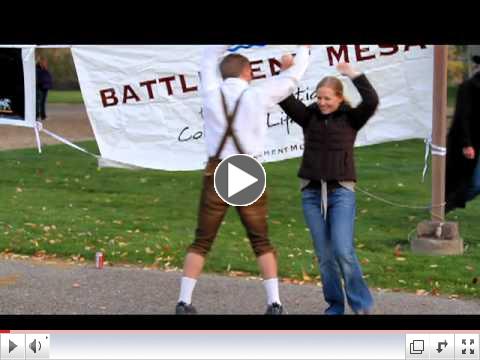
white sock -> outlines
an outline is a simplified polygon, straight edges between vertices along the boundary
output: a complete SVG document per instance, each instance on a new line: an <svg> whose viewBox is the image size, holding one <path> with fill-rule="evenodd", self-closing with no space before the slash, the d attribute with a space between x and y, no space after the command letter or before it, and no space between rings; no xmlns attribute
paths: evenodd
<svg viewBox="0 0 480 360"><path fill-rule="evenodd" d="M186 303L187 304L191 304L191 300L193 291L196 284L197 280L192 278L186 277L182 277L181 280L181 285L179 298L178 302L182 301Z"/></svg>
<svg viewBox="0 0 480 360"><path fill-rule="evenodd" d="M270 305L273 303L276 303L281 304L279 297L279 293L278 280L277 278L270 278L272 279L264 280L263 282L267 295L267 304Z"/></svg>

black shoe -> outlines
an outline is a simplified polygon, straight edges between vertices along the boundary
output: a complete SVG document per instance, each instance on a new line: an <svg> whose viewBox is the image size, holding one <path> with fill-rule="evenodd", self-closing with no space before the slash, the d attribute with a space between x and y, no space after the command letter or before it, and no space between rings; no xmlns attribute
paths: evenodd
<svg viewBox="0 0 480 360"><path fill-rule="evenodd" d="M268 305L265 315L280 315L284 313L284 311L283 306L277 303L273 303L270 305Z"/></svg>
<svg viewBox="0 0 480 360"><path fill-rule="evenodd" d="M186 304L185 302L181 301L177 303L175 310L175 314L178 315L190 315L197 314L197 311L194 306L190 304Z"/></svg>

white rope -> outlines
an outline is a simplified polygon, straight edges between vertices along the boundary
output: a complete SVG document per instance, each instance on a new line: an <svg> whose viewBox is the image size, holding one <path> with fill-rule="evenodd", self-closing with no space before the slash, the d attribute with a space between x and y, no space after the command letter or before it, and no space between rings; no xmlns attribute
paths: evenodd
<svg viewBox="0 0 480 360"><path fill-rule="evenodd" d="M39 131L43 132L57 140L63 143L76 149L92 156L98 159L100 158L100 156L90 152L87 150L71 142L70 141L43 128L43 124L41 122L37 122L37 126Z"/></svg>
<svg viewBox="0 0 480 360"><path fill-rule="evenodd" d="M37 121L35 123L34 129L36 141L37 147L39 153L42 153L41 142L39 134L39 130L41 125L41 123ZM40 123L40 127L39 125Z"/></svg>
<svg viewBox="0 0 480 360"><path fill-rule="evenodd" d="M355 188L361 192L375 199L390 205L393 206L397 207L415 209L419 209L426 210L430 208L435 208L443 206L447 203L444 203L438 205L426 206L425 205L421 206L413 205L415 206L409 205L405 205L393 202L380 197L369 192L357 186Z"/></svg>
<svg viewBox="0 0 480 360"><path fill-rule="evenodd" d="M425 144L425 151L424 166L422 174L422 183L424 182L426 173L427 173L428 167L428 160L430 152L431 152L432 156L434 155L439 156L446 156L447 151L446 147L442 147L432 143L432 139L430 134L429 137L424 140Z"/></svg>

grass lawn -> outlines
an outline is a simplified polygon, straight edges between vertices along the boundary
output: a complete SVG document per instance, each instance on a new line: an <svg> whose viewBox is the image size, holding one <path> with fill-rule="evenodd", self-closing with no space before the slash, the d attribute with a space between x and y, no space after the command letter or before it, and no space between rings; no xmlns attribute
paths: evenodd
<svg viewBox="0 0 480 360"><path fill-rule="evenodd" d="M83 99L80 90L63 91L51 90L53 91L49 91L47 100L49 104L60 103L77 104L81 104L83 103Z"/></svg>
<svg viewBox="0 0 480 360"><path fill-rule="evenodd" d="M95 252L102 249L107 260L111 264L126 263L165 268L181 267L186 248L191 242L195 227L201 176L200 172L171 172L147 170L97 169L96 159L62 145L46 146L41 156L33 149L0 151L2 170L0 185L0 251L27 254L47 254L84 261L93 261ZM411 254L409 240L419 222L430 217L426 210L399 208L384 204L357 191L356 248L369 286L392 289L479 297L480 293L477 277L480 273L480 200L473 201L466 210L456 211L449 215L450 220L458 221L466 250L464 256L434 257ZM318 282L318 271L308 230L304 224L296 175L299 159L266 164L269 194L269 215L270 236L278 250L280 275L289 282ZM421 184L424 148L423 141L414 140L357 148L356 157L360 187L396 203L425 206L430 203L430 178ZM206 272L258 275L257 266L235 210L230 209L206 265ZM98 153L95 142L84 142L83 146Z"/></svg>
<svg viewBox="0 0 480 360"><path fill-rule="evenodd" d="M449 85L447 89L447 103L448 107L455 107L456 98L458 87L459 86Z"/></svg>

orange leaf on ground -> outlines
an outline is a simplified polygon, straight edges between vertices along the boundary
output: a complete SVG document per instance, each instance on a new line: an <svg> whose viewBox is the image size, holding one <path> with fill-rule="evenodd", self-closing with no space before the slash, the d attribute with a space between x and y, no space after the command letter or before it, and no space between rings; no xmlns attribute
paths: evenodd
<svg viewBox="0 0 480 360"><path fill-rule="evenodd" d="M18 278L18 275L6 275L8 276L4 276L0 277L0 286L12 285L16 283Z"/></svg>
<svg viewBox="0 0 480 360"><path fill-rule="evenodd" d="M394 256L397 257L398 257L402 256L402 252L401 245L397 244L394 249Z"/></svg>
<svg viewBox="0 0 480 360"><path fill-rule="evenodd" d="M310 281L312 280L310 276L306 273L304 269L302 269L302 276L304 281Z"/></svg>
<svg viewBox="0 0 480 360"><path fill-rule="evenodd" d="M419 296L424 296L429 294L429 292L423 289L420 289L416 290L416 295Z"/></svg>

